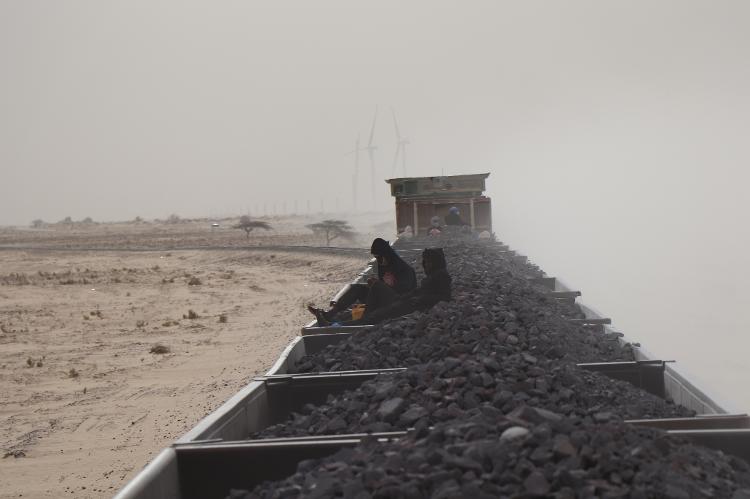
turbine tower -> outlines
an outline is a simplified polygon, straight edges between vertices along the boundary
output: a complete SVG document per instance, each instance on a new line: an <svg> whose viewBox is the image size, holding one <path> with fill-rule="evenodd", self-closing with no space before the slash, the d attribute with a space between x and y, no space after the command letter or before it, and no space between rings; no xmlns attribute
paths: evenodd
<svg viewBox="0 0 750 499"><path fill-rule="evenodd" d="M406 138L401 136L398 125L395 113L395 110L391 107L392 111L397 141L397 145L393 161L392 171L392 175L396 176L395 175L396 168L400 154L402 160L403 172L403 176L406 177L407 175L406 164L406 146L411 142Z"/></svg>
<svg viewBox="0 0 750 499"><path fill-rule="evenodd" d="M371 184L372 206L373 210L375 207L375 170L374 153L377 149L377 146L373 145L374 134L378 111L378 107L376 104L375 112L368 141L368 145L362 149L367 150L369 156L371 171Z"/></svg>
<svg viewBox="0 0 750 499"><path fill-rule="evenodd" d="M357 185L358 181L359 159L359 154L361 150L365 150L364 148L360 148L360 134L358 134L355 143L355 149L349 152L344 156L348 156L354 153L354 171L352 177L352 181L353 211L356 211L357 205Z"/></svg>

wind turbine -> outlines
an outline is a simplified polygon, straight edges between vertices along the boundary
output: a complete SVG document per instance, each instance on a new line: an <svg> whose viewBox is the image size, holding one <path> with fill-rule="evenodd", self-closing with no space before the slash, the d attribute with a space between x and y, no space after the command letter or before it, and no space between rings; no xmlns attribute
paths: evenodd
<svg viewBox="0 0 750 499"><path fill-rule="evenodd" d="M356 211L357 203L357 187L359 164L359 155L360 151L366 149L360 147L360 134L358 134L355 142L355 146L354 150L347 153L346 156L353 154L355 159L354 171L352 177L352 184L353 206L353 210Z"/></svg>
<svg viewBox="0 0 750 499"><path fill-rule="evenodd" d="M403 175L405 178L407 174L406 167L406 145L410 144L410 141L406 138L401 136L398 125L395 113L395 110L391 107L392 111L397 141L397 145L393 161L392 171L392 175L395 175L396 168L399 157L401 154L403 169Z"/></svg>
<svg viewBox="0 0 750 499"><path fill-rule="evenodd" d="M377 117L378 110L378 106L376 104L375 112L373 120L369 137L368 145L362 149L367 150L369 157L371 169L371 183L372 205L373 209L375 206L375 172L374 153L377 149L377 146L373 145L374 134Z"/></svg>

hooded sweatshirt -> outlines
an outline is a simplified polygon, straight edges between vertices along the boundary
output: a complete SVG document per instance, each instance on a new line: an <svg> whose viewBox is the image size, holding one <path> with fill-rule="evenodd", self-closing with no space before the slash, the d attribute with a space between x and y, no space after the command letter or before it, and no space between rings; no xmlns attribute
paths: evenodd
<svg viewBox="0 0 750 499"><path fill-rule="evenodd" d="M371 254L385 257L385 264L378 266L378 278L393 288L399 294L407 293L415 289L417 285L416 274L413 268L404 261L389 244L388 242L380 238L376 238L373 242L371 248Z"/></svg>
<svg viewBox="0 0 750 499"><path fill-rule="evenodd" d="M420 310L427 310L440 301L449 301L451 298L451 288L452 280L447 271L447 266L444 254L442 248L428 248L423 251L423 260L430 262L429 272L426 268L426 276L422 281L420 287L411 294L413 305Z"/></svg>

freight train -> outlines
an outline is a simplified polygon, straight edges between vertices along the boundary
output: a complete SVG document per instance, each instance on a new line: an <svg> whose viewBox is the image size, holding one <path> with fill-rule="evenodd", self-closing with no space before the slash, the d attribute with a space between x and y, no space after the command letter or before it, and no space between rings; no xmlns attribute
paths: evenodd
<svg viewBox="0 0 750 499"><path fill-rule="evenodd" d="M550 276L498 240L476 240L477 231L491 231L490 200L482 195L487 174L457 178L390 179L397 206L397 228L413 227L412 238L400 237L393 245L409 262L416 263L423 247L443 246L454 278L454 299L429 311L371 326L316 327L307 323L266 374L255 379L159 455L116 495L116 499L259 497L661 497L692 497L701 486L700 493L741 497L750 485L750 419L703 392L671 363L656 358L618 331L607 317L580 302L581 293ZM456 205L466 208L473 231L427 237L428 220ZM364 282L375 270L374 259L351 282ZM651 479L648 470L662 467L672 479Z"/></svg>

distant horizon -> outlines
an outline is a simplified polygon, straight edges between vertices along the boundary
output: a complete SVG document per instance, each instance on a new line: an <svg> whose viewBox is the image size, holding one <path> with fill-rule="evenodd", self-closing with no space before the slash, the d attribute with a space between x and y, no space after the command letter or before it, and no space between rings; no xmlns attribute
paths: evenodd
<svg viewBox="0 0 750 499"><path fill-rule="evenodd" d="M380 215L385 215L390 214L386 209L375 211L359 211L355 213L343 211L334 211L302 213L287 213L265 214L254 215L245 213L235 214L225 214L213 216L182 216L177 213L172 213L164 218L154 217L156 218L139 217L141 222L147 223L152 222L162 222L169 223L167 219L176 214L179 218L179 222L203 221L218 220L225 220L249 216L253 218L312 217L326 215L352 215L357 216ZM125 220L121 219L111 220L98 219L91 217L91 222L86 222L85 218L81 219L76 219L72 217L70 222L66 222L64 216L62 219L55 221L40 219L33 220L27 224L16 224L0 225L0 227L5 227L9 228L18 227L29 227L34 221L39 220L46 225L55 225L68 223L77 224L83 224L130 223L137 222L135 216L133 219Z"/></svg>
<svg viewBox="0 0 750 499"><path fill-rule="evenodd" d="M176 225L180 223L218 221L238 219L243 216L249 216L254 219L278 219L299 217L300 218L316 218L333 217L337 219L347 220L347 217L388 217L395 225L395 216L391 217L392 213L385 209L377 211L361 211L354 213L343 211L300 213L282 213L262 215L256 215L243 213L237 214L225 214L214 216L182 216L177 213L173 213L163 218L158 217L152 218L140 217L140 222L135 219L123 220L106 220L90 217L92 221L86 222L85 218L81 219L71 218L71 222L66 222L64 216L61 220L51 221L40 219L44 226L72 224L80 226L102 224L154 223L160 223ZM25 224L0 225L0 228L12 229L17 228L34 228L33 224L37 219ZM170 223L169 218L175 214L180 220Z"/></svg>

